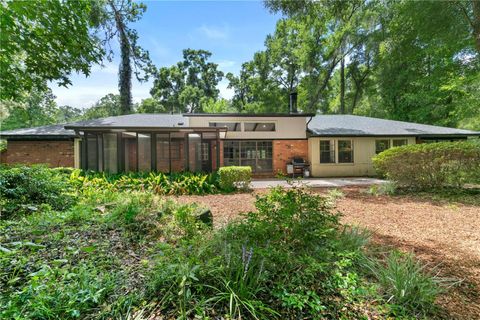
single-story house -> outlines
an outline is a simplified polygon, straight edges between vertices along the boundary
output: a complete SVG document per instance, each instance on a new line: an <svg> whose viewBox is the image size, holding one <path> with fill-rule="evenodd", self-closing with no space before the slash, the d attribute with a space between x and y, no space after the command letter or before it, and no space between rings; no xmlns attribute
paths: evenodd
<svg viewBox="0 0 480 320"><path fill-rule="evenodd" d="M310 169L312 177L353 176L375 175L371 160L374 155L388 148L408 144L465 139L480 136L480 132L405 122L350 115L322 115L290 113L286 114L131 114L65 124L13 130L0 132L0 139L7 139L7 149L1 156L2 163L46 163L51 166L68 166L90 170L111 172L146 171L172 172L177 171L212 171L222 166L237 165L251 166L256 176L273 176L278 172L286 172L287 165L295 158L302 158L310 162Z"/></svg>

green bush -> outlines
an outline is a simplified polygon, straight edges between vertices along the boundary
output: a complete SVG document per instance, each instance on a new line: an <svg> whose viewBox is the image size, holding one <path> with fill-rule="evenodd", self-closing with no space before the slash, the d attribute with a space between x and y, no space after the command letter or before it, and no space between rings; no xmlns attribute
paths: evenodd
<svg viewBox="0 0 480 320"><path fill-rule="evenodd" d="M68 177L60 172L50 169L45 166L34 165L36 166L4 166L0 167L0 208L2 218L7 218L12 215L37 211L43 207L48 206L55 210L63 210L71 206L75 201L75 197L72 192L74 190L68 180Z"/></svg>
<svg viewBox="0 0 480 320"><path fill-rule="evenodd" d="M251 167L247 166L229 166L225 167L221 167L218 171L220 188L224 190L228 191L236 189L240 189L244 190L249 188L249 185L251 181L251 177L252 173Z"/></svg>
<svg viewBox="0 0 480 320"><path fill-rule="evenodd" d="M373 163L378 173L393 181L400 187L405 187L417 189L439 188L446 187L460 187L467 183L480 183L480 144L476 141L465 141L463 142L448 142L410 145L389 149L379 154L373 158Z"/></svg>
<svg viewBox="0 0 480 320"><path fill-rule="evenodd" d="M377 260L370 260L369 267L374 277L378 280L385 298L388 301L397 309L396 312L413 314L417 316L421 315L425 316L429 314L434 310L435 306L434 302L437 296L442 290L442 285L445 281L426 271L426 266L417 261L411 254L405 254L395 251L386 256L385 261Z"/></svg>

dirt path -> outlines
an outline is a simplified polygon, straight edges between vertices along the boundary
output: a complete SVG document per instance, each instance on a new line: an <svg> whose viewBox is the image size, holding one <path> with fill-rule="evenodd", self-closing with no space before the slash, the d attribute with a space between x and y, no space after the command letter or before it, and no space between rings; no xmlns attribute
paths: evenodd
<svg viewBox="0 0 480 320"><path fill-rule="evenodd" d="M440 297L439 302L447 311L446 318L469 319L480 319L480 207L457 204L443 204L409 196L373 196L366 193L364 188L344 188L345 197L337 202L337 210L342 213L342 222L368 228L373 232L373 241L379 244L396 247L406 251L413 252L423 261L438 267L441 276L462 280L461 284L449 290L449 293ZM239 217L239 213L254 210L255 195L266 191L257 190L250 194L243 194L175 197L180 202L194 202L201 203L211 208L214 218L215 225L219 226ZM327 189L317 189L318 193L324 193Z"/></svg>

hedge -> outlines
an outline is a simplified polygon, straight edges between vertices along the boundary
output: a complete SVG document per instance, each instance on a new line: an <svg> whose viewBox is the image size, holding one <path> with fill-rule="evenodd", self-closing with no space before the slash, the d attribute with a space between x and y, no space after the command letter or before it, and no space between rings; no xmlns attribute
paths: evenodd
<svg viewBox="0 0 480 320"><path fill-rule="evenodd" d="M252 173L251 167L247 166L228 166L226 167L222 167L218 170L219 178L219 182L220 188L227 191L236 189L240 189L244 190L249 188L249 185L251 181L251 177Z"/></svg>
<svg viewBox="0 0 480 320"><path fill-rule="evenodd" d="M466 183L472 183L476 184L480 183L480 141L476 139L472 140L459 142L447 142L424 144L418 144L399 147L389 149L379 154L373 158L373 163L377 173L393 181L400 187L406 187L416 189L441 188L444 187L461 187Z"/></svg>

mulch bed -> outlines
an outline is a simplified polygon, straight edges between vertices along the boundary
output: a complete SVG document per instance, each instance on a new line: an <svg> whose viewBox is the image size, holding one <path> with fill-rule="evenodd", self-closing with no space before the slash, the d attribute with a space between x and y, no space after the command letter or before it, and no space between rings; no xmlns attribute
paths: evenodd
<svg viewBox="0 0 480 320"><path fill-rule="evenodd" d="M443 203L413 196L376 196L367 194L365 188L351 187L342 189L345 194L344 198L338 200L337 209L342 215L341 222L367 228L373 232L373 241L378 244L395 247L404 251L413 252L421 260L437 268L441 276L463 280L440 297L438 302L445 310L445 318L470 319L480 319L480 206ZM262 193L266 190L256 190L251 193L220 195L174 197L177 201L187 203L196 202L209 207L214 217L214 225L218 227L241 217L240 213L254 210L255 195ZM329 189L318 189L314 192L324 193Z"/></svg>

